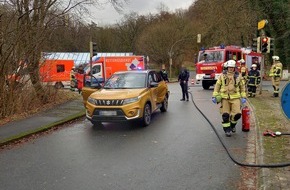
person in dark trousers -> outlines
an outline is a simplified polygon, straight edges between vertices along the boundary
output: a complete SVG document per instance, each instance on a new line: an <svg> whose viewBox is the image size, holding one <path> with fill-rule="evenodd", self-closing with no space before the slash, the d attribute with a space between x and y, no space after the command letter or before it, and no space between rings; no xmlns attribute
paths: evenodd
<svg viewBox="0 0 290 190"><path fill-rule="evenodd" d="M255 64L253 64L250 71L249 70L248 76L248 80L247 84L248 90L248 97L255 97L256 95L256 91L257 87L260 83L260 73L257 69L257 65Z"/></svg>
<svg viewBox="0 0 290 190"><path fill-rule="evenodd" d="M187 69L183 66L180 73L178 77L178 80L180 84L182 91L182 99L179 100L181 101L189 101L188 89L188 85L189 73Z"/></svg>

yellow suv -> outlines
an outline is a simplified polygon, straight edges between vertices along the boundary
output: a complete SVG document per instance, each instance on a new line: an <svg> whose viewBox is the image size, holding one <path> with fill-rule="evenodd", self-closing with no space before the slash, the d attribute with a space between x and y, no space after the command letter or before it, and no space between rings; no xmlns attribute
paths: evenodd
<svg viewBox="0 0 290 190"><path fill-rule="evenodd" d="M87 119L91 121L93 125L99 125L103 122L116 122L134 120L141 120L143 126L148 126L151 122L151 114L160 109L161 112L166 112L168 107L169 90L167 85L160 73L153 70L137 70L133 71L124 71L115 73L107 80L102 88L97 90L85 86L82 91Z"/></svg>

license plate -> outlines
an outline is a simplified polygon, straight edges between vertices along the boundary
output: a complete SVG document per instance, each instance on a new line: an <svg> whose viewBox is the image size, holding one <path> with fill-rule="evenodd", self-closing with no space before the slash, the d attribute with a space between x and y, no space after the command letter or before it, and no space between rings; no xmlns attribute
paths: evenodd
<svg viewBox="0 0 290 190"><path fill-rule="evenodd" d="M99 114L103 116L113 116L117 115L117 112L115 111L100 111Z"/></svg>
<svg viewBox="0 0 290 190"><path fill-rule="evenodd" d="M208 79L212 77L210 75L206 75L202 78Z"/></svg>

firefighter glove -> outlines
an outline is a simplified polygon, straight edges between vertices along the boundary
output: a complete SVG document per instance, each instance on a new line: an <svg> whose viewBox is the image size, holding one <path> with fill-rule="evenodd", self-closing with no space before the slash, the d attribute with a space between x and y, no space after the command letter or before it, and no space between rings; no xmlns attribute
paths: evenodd
<svg viewBox="0 0 290 190"><path fill-rule="evenodd" d="M217 100L216 97L212 97L212 102L215 104L217 104Z"/></svg>
<svg viewBox="0 0 290 190"><path fill-rule="evenodd" d="M242 98L241 100L242 104L245 104L246 102L246 98Z"/></svg>

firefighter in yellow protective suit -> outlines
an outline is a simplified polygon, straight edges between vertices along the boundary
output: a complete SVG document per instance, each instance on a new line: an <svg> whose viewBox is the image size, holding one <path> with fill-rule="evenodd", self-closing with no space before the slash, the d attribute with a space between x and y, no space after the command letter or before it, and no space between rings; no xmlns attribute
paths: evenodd
<svg viewBox="0 0 290 190"><path fill-rule="evenodd" d="M216 82L212 98L213 103L217 103L221 102L222 125L224 130L227 137L230 137L232 132L233 133L237 132L235 127L237 122L241 117L241 101L244 105L246 102L246 98L245 85L239 73L235 71L236 64L235 60L230 60L225 62L223 66L227 68L223 73Z"/></svg>
<svg viewBox="0 0 290 190"><path fill-rule="evenodd" d="M239 71L242 77L242 79L246 86L248 74L248 69L246 65L246 63L244 59L242 59L238 61L240 64L240 66Z"/></svg>
<svg viewBox="0 0 290 190"><path fill-rule="evenodd" d="M279 97L279 88L282 75L282 73L283 69L282 71L283 66L281 62L279 61L279 57L277 56L272 56L273 62L273 64L270 70L270 72L269 76L272 77L272 85L274 90L273 97Z"/></svg>

